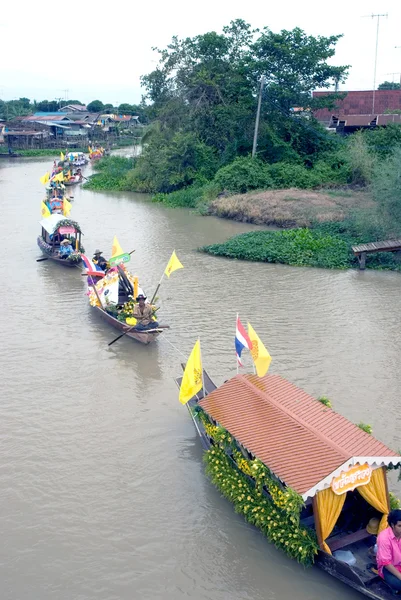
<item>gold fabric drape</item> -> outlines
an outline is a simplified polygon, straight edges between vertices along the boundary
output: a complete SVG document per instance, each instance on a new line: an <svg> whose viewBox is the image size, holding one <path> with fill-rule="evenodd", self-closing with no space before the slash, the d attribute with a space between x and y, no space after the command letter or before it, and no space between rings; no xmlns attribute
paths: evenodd
<svg viewBox="0 0 401 600"><path fill-rule="evenodd" d="M378 534L379 533L388 526L387 519L389 511L389 503L386 484L386 472L384 467L373 470L369 484L358 487L357 490L366 501L377 510L383 514L379 526Z"/></svg>
<svg viewBox="0 0 401 600"><path fill-rule="evenodd" d="M347 493L340 495L336 495L331 488L316 493L317 514L314 518L318 520L322 539L321 549L331 554L331 550L325 541L331 533L338 519L343 507Z"/></svg>

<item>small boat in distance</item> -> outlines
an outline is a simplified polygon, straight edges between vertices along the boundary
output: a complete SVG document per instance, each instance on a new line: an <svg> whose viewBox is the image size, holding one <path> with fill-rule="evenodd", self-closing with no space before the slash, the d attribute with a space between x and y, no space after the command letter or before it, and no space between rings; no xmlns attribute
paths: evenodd
<svg viewBox="0 0 401 600"><path fill-rule="evenodd" d="M42 230L37 239L38 246L44 255L48 258L66 267L75 267L81 265L81 255L84 251L81 241L82 232L78 223L60 214L53 214L41 220L40 223ZM72 251L68 254L63 251L62 246L68 246Z"/></svg>
<svg viewBox="0 0 401 600"><path fill-rule="evenodd" d="M217 387L203 369L203 389L188 402L187 406L204 449L206 470L213 483L248 521L262 531L269 540L292 558L305 565L314 564L367 597L378 600L393 599L392 591L378 574L374 551L377 534L386 527L390 504L387 482L387 468L400 468L401 456L330 408L327 404L317 400L278 375L257 376L253 374L237 375ZM183 378L176 378L179 387Z"/></svg>

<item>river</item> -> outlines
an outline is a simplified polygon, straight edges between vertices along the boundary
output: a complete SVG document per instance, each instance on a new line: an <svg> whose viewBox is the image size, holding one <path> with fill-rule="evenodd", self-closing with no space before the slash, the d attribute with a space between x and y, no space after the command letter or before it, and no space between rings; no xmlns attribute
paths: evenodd
<svg viewBox="0 0 401 600"><path fill-rule="evenodd" d="M196 253L197 246L222 240L253 227L152 204L144 196L125 193L96 193L75 188L72 215L81 225L88 255L98 246L108 257L114 234L126 252L135 249L130 266L147 292L152 294L174 248L184 268L163 281L160 291L160 320L170 324L172 329L153 346L142 346L124 338L109 348L107 344L117 333L90 313L85 294L85 281L78 269L64 270L50 261L35 262L40 255L36 245L43 188L38 179L51 166L51 159L12 159L0 162L2 314L0 433L1 437L0 502L2 544L0 550L0 588L2 600L179 600L286 600L355 599L361 597L317 569L304 570L270 545L257 530L246 524L212 486L203 472L201 447L186 409L180 405L173 375L180 375L180 367L200 335L204 365L217 384L235 374L234 333L237 310L245 323L248 318L273 357L271 373L279 373L315 396L328 395L335 409L355 422L371 423L376 435L396 450L401 447L399 406L401 339L399 332L401 276L397 273L346 271L342 272L233 261Z"/></svg>

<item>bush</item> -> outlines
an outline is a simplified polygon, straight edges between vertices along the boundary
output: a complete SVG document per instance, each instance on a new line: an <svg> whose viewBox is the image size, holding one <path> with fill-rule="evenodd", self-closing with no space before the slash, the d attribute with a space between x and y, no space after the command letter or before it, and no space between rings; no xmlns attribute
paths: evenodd
<svg viewBox="0 0 401 600"><path fill-rule="evenodd" d="M372 180L374 161L374 156L370 150L363 132L359 131L349 138L347 146L347 160L350 173L350 182L354 185L366 186L370 184Z"/></svg>
<svg viewBox="0 0 401 600"><path fill-rule="evenodd" d="M387 225L387 229L390 234L399 235L401 230L401 148L396 148L390 157L377 163L374 170L373 185L372 184L374 198L378 204L378 208Z"/></svg>
<svg viewBox="0 0 401 600"><path fill-rule="evenodd" d="M160 202L171 207L178 207L201 208L203 212L203 205L206 205L210 200L216 196L219 190L214 183L207 183L203 185L196 184L168 194L164 194L160 193L153 196L152 199L153 202Z"/></svg>
<svg viewBox="0 0 401 600"><path fill-rule="evenodd" d="M238 157L230 164L219 169L214 178L215 184L222 190L226 190L232 193L244 193L250 190L266 188L272 187L273 181L269 171L269 166L261 161L250 157Z"/></svg>
<svg viewBox="0 0 401 600"><path fill-rule="evenodd" d="M101 159L95 163L94 168L98 172L90 177L89 181L83 186L87 189L98 190L111 190L120 191L128 189L127 180L127 174L134 168L134 160L122 157L114 156Z"/></svg>
<svg viewBox="0 0 401 600"><path fill-rule="evenodd" d="M348 244L339 237L325 234L315 231L303 228L276 232L268 231L260 231L247 233L236 236L224 243L205 246L200 250L214 255L246 260L277 263L287 264L295 266L308 266L343 269L352 266Z"/></svg>

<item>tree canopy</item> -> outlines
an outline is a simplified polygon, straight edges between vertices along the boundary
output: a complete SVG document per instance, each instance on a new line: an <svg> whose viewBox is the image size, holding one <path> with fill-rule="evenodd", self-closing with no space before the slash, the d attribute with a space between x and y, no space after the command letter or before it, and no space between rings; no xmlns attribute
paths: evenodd
<svg viewBox="0 0 401 600"><path fill-rule="evenodd" d="M200 148L207 159L209 171L231 162L236 156L247 155L251 150L258 91L262 75L266 83L263 94L259 146L260 156L272 162L316 155L327 142L327 135L317 126L311 127L311 109L332 105L339 96L333 94L313 100L312 91L317 88L327 88L345 80L348 72L348 66L334 66L328 61L335 55L335 46L341 36L309 36L299 28L273 33L267 26L259 31L240 19L232 22L219 33L213 31L190 38L181 39L174 37L166 49L155 49L159 54L159 62L155 70L141 78L146 92L145 98L150 104L148 112L154 123L147 137L147 144L139 162L138 171L144 188L171 191L183 185L185 181L197 179L191 163L167 161L171 147L185 143L192 157L199 156ZM151 173L157 163L159 170L175 168L175 173L160 179L170 184L160 187L146 177L146 163ZM310 121L294 115L293 108L302 109L308 113ZM191 177L185 177L184 172L187 167Z"/></svg>
<svg viewBox="0 0 401 600"><path fill-rule="evenodd" d="M88 111L91 112L98 113L104 110L104 105L102 101L98 100L92 100L94 101L90 102L87 106Z"/></svg>
<svg viewBox="0 0 401 600"><path fill-rule="evenodd" d="M385 81L379 85L378 88L380 90L399 90L401 87L400 83Z"/></svg>

